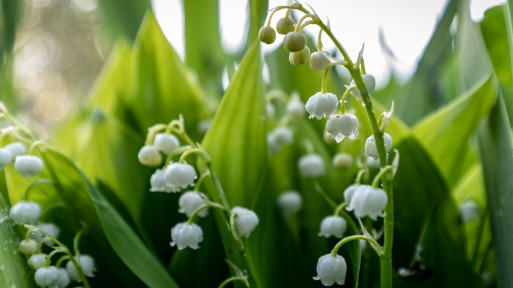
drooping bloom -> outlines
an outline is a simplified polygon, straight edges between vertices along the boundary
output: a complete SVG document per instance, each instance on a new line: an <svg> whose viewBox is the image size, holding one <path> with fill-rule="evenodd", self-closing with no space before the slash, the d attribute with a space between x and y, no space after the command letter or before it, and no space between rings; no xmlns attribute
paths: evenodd
<svg viewBox="0 0 513 288"><path fill-rule="evenodd" d="M320 280L324 286L331 286L336 283L339 285L343 285L345 283L345 279L347 270L347 265L345 259L340 255L333 256L331 253L320 257L318 261L316 270L318 275L312 279L316 280Z"/></svg>
<svg viewBox="0 0 513 288"><path fill-rule="evenodd" d="M42 211L40 205L35 202L25 201L21 201L11 206L9 217L17 224L22 225L26 223L33 223L37 222L40 216Z"/></svg>
<svg viewBox="0 0 513 288"><path fill-rule="evenodd" d="M193 191L188 191L180 196L179 201L179 212L184 214L188 217L190 217L196 209L205 204L206 204L204 198L208 199L207 195L201 193L197 193ZM205 217L208 213L208 208L204 208L199 211L197 215L201 217Z"/></svg>
<svg viewBox="0 0 513 288"><path fill-rule="evenodd" d="M152 167L155 167L160 165L162 161L162 157L159 151L155 146L151 145L144 145L140 150L138 154L138 159L141 164Z"/></svg>
<svg viewBox="0 0 513 288"><path fill-rule="evenodd" d="M83 254L75 256L75 260L79 262L83 272L85 276L90 277L95 277L94 273L96 270L94 259L94 258L89 255L85 254ZM76 267L71 260L66 263L66 271L70 279L77 282L82 282L82 280L79 275L78 271Z"/></svg>
<svg viewBox="0 0 513 288"><path fill-rule="evenodd" d="M306 111L310 114L309 118L316 118L319 120L323 118L327 118L337 110L339 101L335 95L331 93L323 93L319 92L309 98L305 106Z"/></svg>
<svg viewBox="0 0 513 288"><path fill-rule="evenodd" d="M200 226L194 223L189 224L188 222L182 222L175 225L171 230L171 237L172 239L171 246L177 246L178 250L182 250L188 247L195 249L199 249L199 244L203 239L203 232Z"/></svg>
<svg viewBox="0 0 513 288"><path fill-rule="evenodd" d="M26 155L20 155L22 156L17 156L15 162L15 168L17 172L21 174L22 177L33 177L42 171L43 167L43 162L40 158L36 156Z"/></svg>
<svg viewBox="0 0 513 288"><path fill-rule="evenodd" d="M38 269L35 273L34 278L36 284L42 287L58 287L59 282L61 276L58 270L55 266L51 266L47 267L42 267Z"/></svg>
<svg viewBox="0 0 513 288"><path fill-rule="evenodd" d="M170 155L174 150L180 146L180 143L178 139L175 135L164 133L159 133L155 135L154 144L157 149L161 151L167 155Z"/></svg>
<svg viewBox="0 0 513 288"><path fill-rule="evenodd" d="M319 236L328 238L332 236L341 239L343 235L347 229L347 224L346 220L342 217L338 216L327 216L322 220L320 228Z"/></svg>
<svg viewBox="0 0 513 288"><path fill-rule="evenodd" d="M249 237L252 231L255 229L259 222L259 219L255 212L246 208L237 206L232 208L231 212L235 215L235 225L238 232L241 237Z"/></svg>
<svg viewBox="0 0 513 288"><path fill-rule="evenodd" d="M195 186L194 181L197 177L197 174L194 168L190 165L186 163L181 163L175 162L167 166L165 170L165 176L167 180L167 185L172 192L177 192L184 188Z"/></svg>
<svg viewBox="0 0 513 288"><path fill-rule="evenodd" d="M297 191L289 190L284 192L283 192L278 196L277 201L278 206L280 207L285 217L288 217L291 213L298 212L302 207L302 200L301 193L300 195Z"/></svg>
<svg viewBox="0 0 513 288"><path fill-rule="evenodd" d="M314 178L326 175L326 169L325 164L323 159L320 155L316 154L309 154L301 157L298 162L298 166L300 173L302 177L309 177Z"/></svg>
<svg viewBox="0 0 513 288"><path fill-rule="evenodd" d="M379 158L379 153L378 155L377 147L375 142L374 135L372 135L367 138L365 145L365 153L370 157L377 159ZM392 137L387 133L384 133L383 135L385 146L386 153L387 153L391 150L393 143Z"/></svg>
<svg viewBox="0 0 513 288"><path fill-rule="evenodd" d="M374 221L379 217L377 216L384 217L383 211L387 204L388 198L386 193L384 190L366 185L360 185L360 187L354 191L349 200L345 199L349 206L346 208L349 212L354 210L356 217L361 218L368 216Z"/></svg>
<svg viewBox="0 0 513 288"><path fill-rule="evenodd" d="M347 112L346 114L332 114L326 124L326 131L334 136L337 143L339 143L346 137L354 137L358 135L358 120L356 116Z"/></svg>
<svg viewBox="0 0 513 288"><path fill-rule="evenodd" d="M376 82L374 76L370 74L363 74L362 77L364 81L366 87L369 93L371 93L374 91ZM361 95L361 94L358 88L354 88L350 93L358 100L360 99ZM353 80L348 87L352 87L352 86L356 87L354 80Z"/></svg>

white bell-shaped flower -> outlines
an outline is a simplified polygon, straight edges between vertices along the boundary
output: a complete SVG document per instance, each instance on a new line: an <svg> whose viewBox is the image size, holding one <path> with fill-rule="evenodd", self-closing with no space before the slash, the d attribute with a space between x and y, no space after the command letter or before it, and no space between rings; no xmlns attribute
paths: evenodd
<svg viewBox="0 0 513 288"><path fill-rule="evenodd" d="M175 225L171 230L171 237L172 239L171 246L175 246L175 244L180 251L188 247L195 249L199 249L199 244L203 239L203 232L200 226L194 223L188 224L188 222L182 222Z"/></svg>
<svg viewBox="0 0 513 288"><path fill-rule="evenodd" d="M140 163L147 166L154 167L159 166L162 162L162 156L156 146L150 145L144 145L140 150L138 154L138 159Z"/></svg>
<svg viewBox="0 0 513 288"><path fill-rule="evenodd" d="M378 155L377 147L375 142L374 135L372 135L367 138L365 145L365 152L367 156L377 159L379 158L379 153ZM386 153L388 153L392 147L393 143L392 137L387 133L384 133L383 135L385 146Z"/></svg>
<svg viewBox="0 0 513 288"><path fill-rule="evenodd" d="M354 194L359 190L363 189L367 189L371 188L372 190L372 186L368 185L356 185L352 184L354 185L349 185L344 191L343 196L344 194L344 199L348 207L349 206L351 205L351 201L353 197Z"/></svg>
<svg viewBox="0 0 513 288"><path fill-rule="evenodd" d="M58 272L60 273L60 277L58 285L59 288L64 288L68 287L71 281L68 275L66 270L63 268L58 268Z"/></svg>
<svg viewBox="0 0 513 288"><path fill-rule="evenodd" d="M43 167L43 162L40 158L36 156L26 155L20 155L22 156L17 156L15 162L15 168L17 172L21 174L22 177L33 177L42 171Z"/></svg>
<svg viewBox="0 0 513 288"><path fill-rule="evenodd" d="M324 70L333 63L333 58L329 52L327 51L318 51L312 53L310 59L310 66L312 70L317 71L322 71Z"/></svg>
<svg viewBox="0 0 513 288"><path fill-rule="evenodd" d="M278 145L283 146L292 144L294 137L293 131L289 128L287 127L281 126L273 129L270 133L274 139L274 140Z"/></svg>
<svg viewBox="0 0 513 288"><path fill-rule="evenodd" d="M338 169L348 169L352 167L353 165L353 157L351 154L347 153L338 153L333 157L332 162L333 166Z"/></svg>
<svg viewBox="0 0 513 288"><path fill-rule="evenodd" d="M288 190L288 191L283 192L278 196L277 201L278 206L280 207L285 217L287 217L292 213L294 213L300 211L302 207L302 198L301 194L296 191L292 190Z"/></svg>
<svg viewBox="0 0 513 288"><path fill-rule="evenodd" d="M334 237L341 239L344 233L346 232L347 228L347 224L346 220L342 217L338 216L332 216L334 215L330 216L326 216L321 222L320 229L318 236L328 238L333 236Z"/></svg>
<svg viewBox="0 0 513 288"><path fill-rule="evenodd" d="M300 100L299 95L295 94L296 95L293 95L289 102L288 102L286 107L287 115L293 120L297 120L302 119L305 113L305 104Z"/></svg>
<svg viewBox="0 0 513 288"><path fill-rule="evenodd" d="M6 167L4 166L8 166L12 161L12 156L10 152L7 149L3 148L1 149L0 150L0 169Z"/></svg>
<svg viewBox="0 0 513 288"><path fill-rule="evenodd" d="M246 208L237 206L232 208L231 213L235 215L235 225L238 232L241 237L249 237L251 233L256 227L259 223L259 219L255 212Z"/></svg>
<svg viewBox="0 0 513 288"><path fill-rule="evenodd" d="M320 155L316 154L309 154L301 157L298 162L298 166L300 173L302 177L309 177L314 178L326 175L326 167L323 159Z"/></svg>
<svg viewBox="0 0 513 288"><path fill-rule="evenodd" d="M366 185L360 185L359 189L355 190L349 200L347 210L349 211L353 211L357 218L362 218L368 216L374 221L379 217L377 216L384 217L383 211L387 204L388 199L387 195L385 191L381 189L370 187Z"/></svg>
<svg viewBox="0 0 513 288"><path fill-rule="evenodd" d="M190 165L186 163L181 163L175 162L167 166L165 170L165 176L167 180L167 185L171 192L177 192L184 188L186 188L189 186L193 187L195 185L193 181L197 178L197 174L194 168Z"/></svg>
<svg viewBox="0 0 513 288"><path fill-rule="evenodd" d="M345 259L340 255L333 256L331 253L320 257L318 261L316 269L318 275L312 279L316 280L320 280L324 286L332 286L333 284L344 285L345 281L347 269L347 265Z"/></svg>
<svg viewBox="0 0 513 288"><path fill-rule="evenodd" d="M33 223L37 222L41 214L42 210L39 204L35 202L25 201L20 201L12 206L10 210L9 216L16 224L21 225L28 223Z"/></svg>
<svg viewBox="0 0 513 288"><path fill-rule="evenodd" d="M166 155L170 155L174 150L180 146L180 144L179 140L175 135L164 133L159 133L155 135L154 144L154 146L159 150L166 154Z"/></svg>
<svg viewBox="0 0 513 288"><path fill-rule="evenodd" d="M36 270L40 268L45 266L48 255L46 254L33 254L35 255L30 256L28 260L27 261L28 265L33 269Z"/></svg>
<svg viewBox="0 0 513 288"><path fill-rule="evenodd" d="M94 258L89 255L85 254L80 254L82 255L76 255L75 258L77 262L79 262L81 268L85 276L90 277L95 277L94 273L96 270L94 259ZM82 279L81 279L79 274L77 268L71 260L66 263L66 271L70 279L77 282L82 282Z"/></svg>
<svg viewBox="0 0 513 288"><path fill-rule="evenodd" d="M27 255L31 255L37 253L39 243L31 239L27 240L26 241L25 239L21 241L18 246L18 250L23 254Z"/></svg>
<svg viewBox="0 0 513 288"><path fill-rule="evenodd" d="M346 137L352 138L358 135L358 120L356 116L347 112L346 114L332 114L326 124L326 131L334 136L337 143L339 143Z"/></svg>
<svg viewBox="0 0 513 288"><path fill-rule="evenodd" d="M206 204L204 198L208 199L207 195L203 193L197 193L193 191L187 191L180 196L179 201L179 212L186 215L188 217L190 217L196 209L205 204ZM208 213L209 208L204 208L196 214L201 217L205 217Z"/></svg>
<svg viewBox="0 0 513 288"><path fill-rule="evenodd" d="M310 119L315 117L319 120L327 117L332 114L337 110L339 101L335 95L331 93L323 93L319 92L309 98L305 106L306 110L310 115L309 117Z"/></svg>
<svg viewBox="0 0 513 288"><path fill-rule="evenodd" d="M61 276L58 270L55 266L50 266L48 267L42 267L38 269L35 273L34 278L36 284L42 287L58 287Z"/></svg>
<svg viewBox="0 0 513 288"><path fill-rule="evenodd" d="M369 93L371 93L374 91L376 83L374 76L370 74L363 74L362 77L364 81L366 87ZM354 88L350 93L358 100L360 99L361 95L361 94L358 88ZM353 86L356 87L354 80L350 83L349 87Z"/></svg>
<svg viewBox="0 0 513 288"><path fill-rule="evenodd" d="M158 169L152 174L152 175L150 179L151 188L150 189L151 192L171 192L170 186L169 188L167 184L167 179L164 170Z"/></svg>
<svg viewBox="0 0 513 288"><path fill-rule="evenodd" d="M1 149L6 149L11 155L11 163L15 161L16 157L27 154L26 153L26 148L24 144L20 142L15 142L8 144Z"/></svg>
<svg viewBox="0 0 513 288"><path fill-rule="evenodd" d="M480 213L480 209L478 204L473 200L468 200L459 206L459 210L463 221L465 223L467 223L478 218Z"/></svg>

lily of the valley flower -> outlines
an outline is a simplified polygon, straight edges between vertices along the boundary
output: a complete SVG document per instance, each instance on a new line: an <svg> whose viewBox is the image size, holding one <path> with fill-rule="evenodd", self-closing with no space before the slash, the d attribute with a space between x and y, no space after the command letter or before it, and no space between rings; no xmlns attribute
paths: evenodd
<svg viewBox="0 0 513 288"><path fill-rule="evenodd" d="M203 232L200 226L194 223L189 224L188 222L182 222L175 225L171 230L171 237L172 239L171 246L177 246L178 250L182 250L188 247L195 249L199 249L199 244L203 239Z"/></svg>
<svg viewBox="0 0 513 288"><path fill-rule="evenodd" d="M323 93L319 92L309 98L305 106L306 111L310 114L309 118L316 118L319 120L323 118L327 118L337 110L339 101L335 95L331 93Z"/></svg>
<svg viewBox="0 0 513 288"><path fill-rule="evenodd" d="M319 236L328 238L332 236L341 239L343 235L347 229L347 224L346 220L342 217L338 216L327 216L322 220L320 228Z"/></svg>
<svg viewBox="0 0 513 288"><path fill-rule="evenodd" d="M356 116L347 112L346 114L334 114L330 116L326 124L326 131L334 136L337 143L339 143L346 137L350 137L350 138L354 137L358 135L358 120Z"/></svg>
<svg viewBox="0 0 513 288"><path fill-rule="evenodd" d="M332 254L327 254L320 257L318 261L316 270L318 275L312 279L316 280L320 280L324 286L332 286L333 284L344 285L345 281L347 269L347 265L345 259L340 255L333 256Z"/></svg>

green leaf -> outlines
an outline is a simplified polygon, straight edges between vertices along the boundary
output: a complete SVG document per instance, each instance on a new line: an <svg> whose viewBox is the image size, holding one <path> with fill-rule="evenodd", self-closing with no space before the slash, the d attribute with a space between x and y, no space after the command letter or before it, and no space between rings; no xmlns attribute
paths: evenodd
<svg viewBox="0 0 513 288"><path fill-rule="evenodd" d="M152 13L148 12L141 26L133 51L134 90L128 104L139 125L139 131L145 131L149 127L157 123L168 123L173 119L177 119L179 114L183 114L186 119L186 129L190 135L198 135L197 125L203 114L202 94L200 88L190 80L188 71L164 36Z"/></svg>
<svg viewBox="0 0 513 288"><path fill-rule="evenodd" d="M454 185L469 167L461 164L469 152L469 141L482 118L488 114L495 100L493 89L492 79L488 77L479 82L469 91L438 111L423 119L419 124L414 127L413 132L416 137L429 153L450 185Z"/></svg>
<svg viewBox="0 0 513 288"><path fill-rule="evenodd" d="M477 287L477 279L465 257L464 236L463 229L458 210L450 194L446 183L427 153L413 135L396 144L401 154L401 158L394 182L395 229L393 250L394 260L393 264L396 269L403 267L408 268L417 261L416 256L420 249L419 259L433 275L424 278L420 275L396 279L397 287Z"/></svg>
<svg viewBox="0 0 513 288"><path fill-rule="evenodd" d="M506 110L502 97L498 97L496 102L490 114L484 122L478 134L480 156L483 167L484 180L487 194L487 200L497 264L499 287L508 287L513 286L513 277L511 277L511 271L513 271L513 251L510 246L513 241L513 231L511 223L513 216L513 196L510 192L513 185L513 151L512 134L510 128Z"/></svg>
<svg viewBox="0 0 513 288"><path fill-rule="evenodd" d="M2 243L2 249L0 249L0 287L35 287L35 284L31 277L29 277L30 273L24 257L18 251L18 246L19 240L13 229L12 223L9 219L9 209L11 208L0 193L0 243Z"/></svg>
<svg viewBox="0 0 513 288"><path fill-rule="evenodd" d="M147 9L150 8L150 1L126 0L114 0L110 1L98 1L100 12L104 15L102 21L109 30L110 34L115 37L123 36L132 41L134 40L140 24ZM120 13L120 9L122 6L122 13Z"/></svg>
<svg viewBox="0 0 513 288"><path fill-rule="evenodd" d="M116 253L129 268L132 272L138 276L144 283L150 287L179 287L177 285L154 255L149 251L143 243L123 219L102 196L89 181L86 181L89 192L104 231L109 242Z"/></svg>
<svg viewBox="0 0 513 288"><path fill-rule="evenodd" d="M247 207L252 207L264 178L267 160L266 129L264 110L259 43L255 43L245 56L231 82L222 101L210 128L203 140L202 145L211 157L212 165L219 178L227 197L228 201L232 206L239 205Z"/></svg>

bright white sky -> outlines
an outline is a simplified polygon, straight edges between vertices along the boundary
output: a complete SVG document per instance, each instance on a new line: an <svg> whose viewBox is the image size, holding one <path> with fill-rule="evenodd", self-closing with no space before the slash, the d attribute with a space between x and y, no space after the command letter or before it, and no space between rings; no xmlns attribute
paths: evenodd
<svg viewBox="0 0 513 288"><path fill-rule="evenodd" d="M308 1L322 18L329 17L333 32L354 60L364 42L366 71L376 77L378 84L386 83L390 72L390 67L379 44L378 32L380 28L384 31L386 41L398 60L394 63L397 72L405 78L412 74L421 55L433 32L438 19L441 15L448 0L357 0L313 0ZM248 26L248 10L247 1L241 0L220 0L220 25L223 46L229 51L238 51L243 43ZM183 10L181 6L181 0L152 0L155 15L165 35L182 59L184 55ZM476 21L482 19L484 11L493 6L504 3L506 0L471 0L471 16ZM269 52L281 46L283 36L278 34L275 44L269 45L264 44L264 51ZM286 4L288 0L269 0L270 7ZM331 51L334 47L328 39L323 38L324 48ZM284 15L285 11L276 14L272 21L273 25ZM307 30L316 35L318 30L307 27Z"/></svg>

